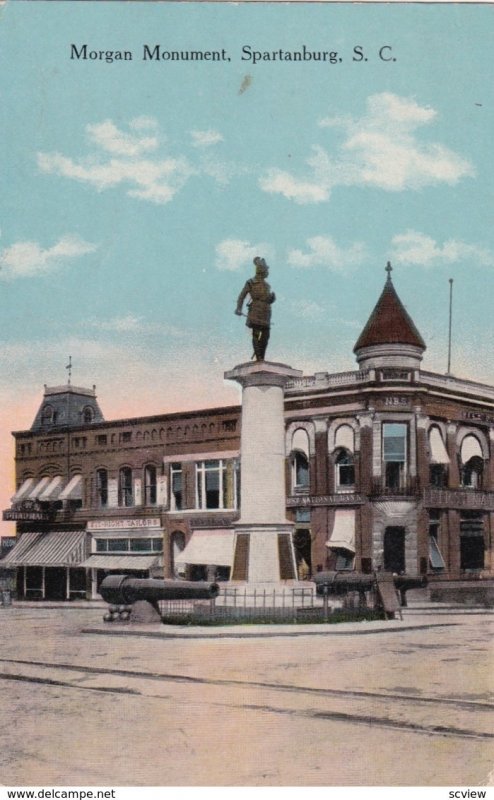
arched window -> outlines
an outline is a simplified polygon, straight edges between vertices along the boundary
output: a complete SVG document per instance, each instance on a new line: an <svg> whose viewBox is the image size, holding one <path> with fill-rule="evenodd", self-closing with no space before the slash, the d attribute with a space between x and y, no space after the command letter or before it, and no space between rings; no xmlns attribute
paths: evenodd
<svg viewBox="0 0 494 800"><path fill-rule="evenodd" d="M346 449L342 448L336 453L335 464L335 485L338 490L348 490L353 488L355 484L355 469L353 455Z"/></svg>
<svg viewBox="0 0 494 800"><path fill-rule="evenodd" d="M132 469L129 467L122 467L119 471L119 506L129 507L133 505Z"/></svg>
<svg viewBox="0 0 494 800"><path fill-rule="evenodd" d="M88 406L86 406L83 410L82 415L84 424L89 424L93 422L94 418L94 411L92 407Z"/></svg>
<svg viewBox="0 0 494 800"><path fill-rule="evenodd" d="M304 490L309 488L309 482L310 478L309 471L309 464L306 454L300 451L293 451L292 456L293 484L294 490Z"/></svg>
<svg viewBox="0 0 494 800"><path fill-rule="evenodd" d="M431 485L440 488L448 486L448 466L450 461L443 439L440 429L436 426L432 426L429 431L430 474L430 481Z"/></svg>
<svg viewBox="0 0 494 800"><path fill-rule="evenodd" d="M291 448L292 478L293 491L304 491L309 489L310 481L309 454L309 439L306 429L299 428L294 431L292 439Z"/></svg>
<svg viewBox="0 0 494 800"><path fill-rule="evenodd" d="M49 404L43 406L41 413L41 425L49 425L54 423L54 418L55 414L53 406Z"/></svg>
<svg viewBox="0 0 494 800"><path fill-rule="evenodd" d="M157 502L157 468L153 465L146 465L144 472L145 496L145 505L155 505Z"/></svg>
<svg viewBox="0 0 494 800"><path fill-rule="evenodd" d="M480 489L482 485L482 480L484 465L482 450L479 440L473 435L467 435L463 440L460 453L462 486L466 488Z"/></svg>
<svg viewBox="0 0 494 800"><path fill-rule="evenodd" d="M96 475L96 485L97 503L100 508L105 508L108 504L108 473L106 469L102 468L97 470Z"/></svg>

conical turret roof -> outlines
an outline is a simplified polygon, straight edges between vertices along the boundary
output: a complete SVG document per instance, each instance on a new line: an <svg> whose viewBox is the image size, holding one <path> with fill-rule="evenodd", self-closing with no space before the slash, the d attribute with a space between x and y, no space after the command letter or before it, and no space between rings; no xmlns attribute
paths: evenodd
<svg viewBox="0 0 494 800"><path fill-rule="evenodd" d="M389 262L385 270L389 273L381 295L354 347L355 354L363 348L389 344L400 344L413 346L425 350L427 346L397 294L391 278L392 267Z"/></svg>

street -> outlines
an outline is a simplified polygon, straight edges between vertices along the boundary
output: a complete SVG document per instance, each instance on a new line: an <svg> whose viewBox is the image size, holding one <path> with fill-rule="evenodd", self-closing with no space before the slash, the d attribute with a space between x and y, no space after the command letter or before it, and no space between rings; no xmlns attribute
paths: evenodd
<svg viewBox="0 0 494 800"><path fill-rule="evenodd" d="M183 785L324 786L481 786L493 783L494 736L492 721L494 702L492 670L494 614L483 611L428 613L406 608L402 624L369 634L369 623L353 624L353 633L332 625L327 635L301 634L295 625L290 636L265 635L277 629L263 630L263 637L225 636L226 628L215 629L223 638L164 637L131 636L124 627L121 636L109 625L106 633L81 633L81 629L101 626L102 608L32 608L20 605L1 609L0 693L3 723L0 733L1 784L12 786L38 785L165 786Z"/></svg>

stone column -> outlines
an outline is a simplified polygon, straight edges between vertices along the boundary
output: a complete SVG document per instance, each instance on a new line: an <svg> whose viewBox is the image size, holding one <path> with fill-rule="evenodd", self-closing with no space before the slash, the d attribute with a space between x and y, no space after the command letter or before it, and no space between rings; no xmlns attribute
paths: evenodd
<svg viewBox="0 0 494 800"><path fill-rule="evenodd" d="M235 526L235 550L232 580L247 580L251 582L275 582L288 579L296 579L295 561L292 540L294 525L286 519L284 393L284 386L290 380L301 376L302 372L283 364L259 361L239 365L225 373L225 378L237 381L242 387L241 460L241 514L239 522Z"/></svg>

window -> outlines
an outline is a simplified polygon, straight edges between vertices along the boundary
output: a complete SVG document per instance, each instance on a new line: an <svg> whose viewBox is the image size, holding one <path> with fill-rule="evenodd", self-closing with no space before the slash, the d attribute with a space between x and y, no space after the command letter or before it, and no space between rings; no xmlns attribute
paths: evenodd
<svg viewBox="0 0 494 800"><path fill-rule="evenodd" d="M87 444L87 438L85 437L74 437L72 441L73 445L75 449L85 449Z"/></svg>
<svg viewBox="0 0 494 800"><path fill-rule="evenodd" d="M122 467L119 472L119 506L129 507L133 505L132 471L130 467Z"/></svg>
<svg viewBox="0 0 494 800"><path fill-rule="evenodd" d="M478 456L474 456L468 460L466 464L462 464L461 471L462 486L466 488L479 489L482 487L483 468L483 459Z"/></svg>
<svg viewBox="0 0 494 800"><path fill-rule="evenodd" d="M447 487L448 483L448 470L446 464L430 464L430 482L431 486L438 488L443 488Z"/></svg>
<svg viewBox="0 0 494 800"><path fill-rule="evenodd" d="M152 552L152 540L149 538L131 538L130 541L130 552Z"/></svg>
<svg viewBox="0 0 494 800"><path fill-rule="evenodd" d="M99 445L106 445L107 443L107 436L106 434L96 435L96 444Z"/></svg>
<svg viewBox="0 0 494 800"><path fill-rule="evenodd" d="M54 409L50 404L43 406L41 413L41 425L48 425L52 424L56 421L56 417Z"/></svg>
<svg viewBox="0 0 494 800"><path fill-rule="evenodd" d="M132 437L132 433L130 431L121 433L119 439L121 443L125 443L130 442Z"/></svg>
<svg viewBox="0 0 494 800"><path fill-rule="evenodd" d="M99 508L105 508L108 504L108 474L106 469L98 469L96 473L96 484L97 500Z"/></svg>
<svg viewBox="0 0 494 800"><path fill-rule="evenodd" d="M93 422L94 418L94 413L93 409L89 406L87 406L83 409L82 416L84 425L85 424L89 424Z"/></svg>
<svg viewBox="0 0 494 800"><path fill-rule="evenodd" d="M460 465L462 486L466 488L476 489L480 489L482 485L482 481L484 464L482 449L479 441L476 436L469 434L462 440L460 455Z"/></svg>
<svg viewBox="0 0 494 800"><path fill-rule="evenodd" d="M385 423L383 426L383 448L384 476L386 488L397 489L403 487L406 476L407 440L407 425L400 423Z"/></svg>
<svg viewBox="0 0 494 800"><path fill-rule="evenodd" d="M355 484L355 469L353 456L347 449L342 449L336 454L335 465L335 478L336 488L339 490L348 490L353 488Z"/></svg>
<svg viewBox="0 0 494 800"><path fill-rule="evenodd" d="M430 510L429 515L429 565L433 571L439 571L445 569L445 565L443 557L439 547L440 521L440 511L436 510Z"/></svg>
<svg viewBox="0 0 494 800"><path fill-rule="evenodd" d="M182 472L182 467L180 463L172 463L170 473L170 484L171 488L170 507L172 511L178 511L183 509L183 492L182 487L183 483Z"/></svg>
<svg viewBox="0 0 494 800"><path fill-rule="evenodd" d="M306 454L300 451L295 451L292 456L293 484L294 490L299 491L307 490L309 487L309 463Z"/></svg>
<svg viewBox="0 0 494 800"><path fill-rule="evenodd" d="M129 540L125 538L119 539L108 539L108 552L127 552L129 548Z"/></svg>
<svg viewBox="0 0 494 800"><path fill-rule="evenodd" d="M343 550L336 550L336 554L335 571L344 571L353 570L355 557L354 554L348 552Z"/></svg>
<svg viewBox="0 0 494 800"><path fill-rule="evenodd" d="M462 512L460 522L460 568L467 572L476 572L484 568L484 552L485 548L484 537L484 525L483 514L480 512Z"/></svg>
<svg viewBox="0 0 494 800"><path fill-rule="evenodd" d="M156 505L157 501L157 468L153 465L149 465L145 467L144 473L145 495L145 505Z"/></svg>
<svg viewBox="0 0 494 800"><path fill-rule="evenodd" d="M215 509L234 508L236 499L236 472L233 461L227 463L222 460L210 460L196 463L196 507L203 509Z"/></svg>

